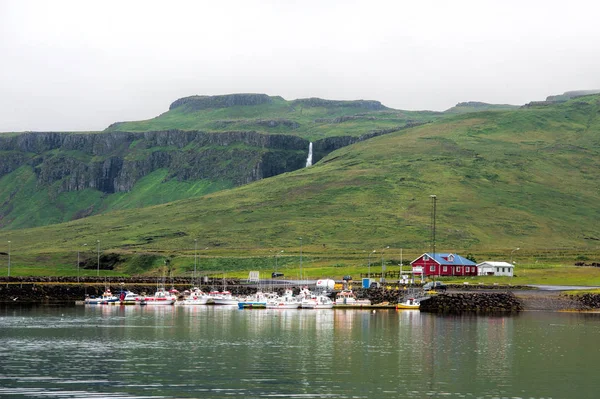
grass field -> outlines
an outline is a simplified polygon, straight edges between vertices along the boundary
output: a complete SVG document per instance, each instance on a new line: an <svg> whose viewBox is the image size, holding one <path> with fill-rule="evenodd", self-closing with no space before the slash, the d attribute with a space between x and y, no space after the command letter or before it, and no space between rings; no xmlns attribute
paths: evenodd
<svg viewBox="0 0 600 399"><path fill-rule="evenodd" d="M156 256L155 261L144 273L157 273L161 260L169 259L176 273L184 275L193 267L194 240L203 248L201 269L213 272L243 270L270 270L273 252L284 250L285 256L278 257L283 266L298 264L301 238L304 252L303 263L317 275L336 277L363 272L370 252L389 246L385 253L397 260L402 247L406 259L412 259L431 248L431 194L437 194L437 252L473 253L479 260L508 260L512 249L520 247L514 257L527 273L514 279L527 278L533 281L597 281L592 268L589 274L568 267L577 259L600 261L600 239L597 228L600 212L597 205L600 182L596 177L600 166L600 147L599 96L590 96L551 106L457 115L444 120L378 137L337 150L312 167L266 179L245 186L161 205L134 210L119 211L40 228L0 231L0 243L12 240L16 274L20 266L34 270L41 264L48 268L75 265L77 248L86 243L91 246L100 239L102 251L122 253L126 258L120 273L131 273L130 263L141 254ZM561 265L557 270L576 270L556 278L535 265Z"/></svg>

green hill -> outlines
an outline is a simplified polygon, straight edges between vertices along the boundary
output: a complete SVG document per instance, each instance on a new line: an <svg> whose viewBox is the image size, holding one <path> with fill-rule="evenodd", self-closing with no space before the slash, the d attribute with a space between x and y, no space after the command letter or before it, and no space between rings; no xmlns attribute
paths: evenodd
<svg viewBox="0 0 600 399"><path fill-rule="evenodd" d="M314 142L313 158L315 162L334 150L352 143L442 118L442 113L392 110L375 101L336 101L313 98L290 101L261 94L233 94L220 96L195 96L179 99L172 104L169 111L149 121L116 123L103 132L74 133L34 132L0 135L0 229L24 228L63 222L114 210L136 208L199 196L299 169L306 165L310 141Z"/></svg>
<svg viewBox="0 0 600 399"><path fill-rule="evenodd" d="M437 195L437 249L445 251L504 254L517 247L532 254L559 249L574 252L597 251L600 238L597 227L600 159L600 96L587 96L558 104L534 106L513 110L460 114L432 123L383 135L335 150L313 166L204 196L141 209L114 212L48 227L0 232L0 243L10 239L25 265L54 258L58 264L68 262L79 244L101 241L103 248L126 256L143 253L169 257L180 272L188 272L193 264L194 240L212 256L201 265L217 270L253 266L253 258L272 259L269 250L286 249L286 261L297 262L301 236L304 249L305 263L325 258L364 263L371 250L388 246L397 259L400 248L412 256L429 249L431 194ZM129 271L132 257L120 269Z"/></svg>
<svg viewBox="0 0 600 399"><path fill-rule="evenodd" d="M172 103L168 111L151 120L131 122L117 122L108 127L105 132L123 131L134 132L160 131L173 129L217 132L238 131L255 131L264 133L293 135L312 141L334 136L360 136L375 130L392 129L411 124L428 122L443 117L443 113L427 111L404 111L387 108L378 101L359 100L355 101L337 101L312 98L287 101L280 97L261 94L232 94L219 96L193 96L180 99Z"/></svg>

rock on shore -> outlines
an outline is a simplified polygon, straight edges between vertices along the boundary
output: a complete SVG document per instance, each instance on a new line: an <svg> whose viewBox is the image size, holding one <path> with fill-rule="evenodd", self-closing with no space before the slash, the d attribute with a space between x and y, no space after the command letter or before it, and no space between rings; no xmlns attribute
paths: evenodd
<svg viewBox="0 0 600 399"><path fill-rule="evenodd" d="M517 298L511 293L506 292L504 293L465 293L439 294L421 302L420 310L425 312L444 313L483 312L517 312L523 310L523 306Z"/></svg>

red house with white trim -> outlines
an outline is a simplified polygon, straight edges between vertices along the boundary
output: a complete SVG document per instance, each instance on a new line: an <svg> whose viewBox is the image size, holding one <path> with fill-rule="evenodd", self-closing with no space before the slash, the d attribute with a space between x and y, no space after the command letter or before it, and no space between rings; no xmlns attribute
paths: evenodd
<svg viewBox="0 0 600 399"><path fill-rule="evenodd" d="M410 263L413 269L413 274L421 274L424 272L426 276L477 276L477 264L457 254L447 253L435 253L434 255L427 253L425 253Z"/></svg>

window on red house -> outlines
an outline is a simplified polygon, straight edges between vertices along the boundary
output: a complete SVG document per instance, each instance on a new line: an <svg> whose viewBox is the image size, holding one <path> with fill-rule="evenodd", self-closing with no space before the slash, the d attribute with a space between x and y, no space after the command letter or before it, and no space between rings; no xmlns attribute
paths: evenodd
<svg viewBox="0 0 600 399"><path fill-rule="evenodd" d="M465 270L465 272L468 272L466 273L470 272L470 267L466 267Z"/></svg>
<svg viewBox="0 0 600 399"><path fill-rule="evenodd" d="M430 271L433 272L435 271L435 266L430 266Z"/></svg>
<svg viewBox="0 0 600 399"><path fill-rule="evenodd" d="M443 272L447 272L447 266L443 266Z"/></svg>
<svg viewBox="0 0 600 399"><path fill-rule="evenodd" d="M461 272L461 267L459 266L456 268L457 272Z"/></svg>

